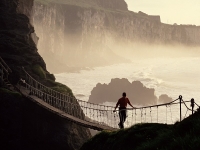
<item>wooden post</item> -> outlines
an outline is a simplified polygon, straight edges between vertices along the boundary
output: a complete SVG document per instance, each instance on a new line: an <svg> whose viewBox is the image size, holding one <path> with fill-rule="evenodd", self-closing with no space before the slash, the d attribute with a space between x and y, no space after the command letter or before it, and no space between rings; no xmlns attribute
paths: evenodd
<svg viewBox="0 0 200 150"><path fill-rule="evenodd" d="M179 98L180 102L180 123L182 119L182 115L181 112L182 114L181 108L182 96L180 94Z"/></svg>
<svg viewBox="0 0 200 150"><path fill-rule="evenodd" d="M3 72L3 67L1 70L1 80L3 84L3 75L4 77Z"/></svg>
<svg viewBox="0 0 200 150"><path fill-rule="evenodd" d="M1 76L0 86L4 85L3 84L3 68L1 68L0 71L0 78Z"/></svg>
<svg viewBox="0 0 200 150"><path fill-rule="evenodd" d="M194 99L192 97L191 101L192 113L193 116L194 108Z"/></svg>

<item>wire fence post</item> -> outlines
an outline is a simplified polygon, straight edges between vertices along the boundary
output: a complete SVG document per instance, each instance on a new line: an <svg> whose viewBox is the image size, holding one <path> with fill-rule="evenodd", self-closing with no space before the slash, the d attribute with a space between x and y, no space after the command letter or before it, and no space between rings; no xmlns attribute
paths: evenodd
<svg viewBox="0 0 200 150"><path fill-rule="evenodd" d="M180 122L182 120L182 116L181 111L182 113L181 108L182 96L180 94L179 98L180 102Z"/></svg>
<svg viewBox="0 0 200 150"><path fill-rule="evenodd" d="M0 69L1 82L3 85L3 78L4 74L3 69L4 68Z"/></svg>
<svg viewBox="0 0 200 150"><path fill-rule="evenodd" d="M195 104L193 97L191 100L192 113L193 116L194 108L194 102Z"/></svg>

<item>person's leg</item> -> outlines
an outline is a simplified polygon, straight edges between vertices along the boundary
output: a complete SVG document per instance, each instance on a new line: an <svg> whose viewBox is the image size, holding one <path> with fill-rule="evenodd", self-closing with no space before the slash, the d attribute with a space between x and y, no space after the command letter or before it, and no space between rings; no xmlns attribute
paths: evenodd
<svg viewBox="0 0 200 150"><path fill-rule="evenodd" d="M120 120L119 125L118 123L120 130L122 128L123 120L122 111L119 110L119 118Z"/></svg>
<svg viewBox="0 0 200 150"><path fill-rule="evenodd" d="M127 110L124 110L124 123L126 120L127 114Z"/></svg>
<svg viewBox="0 0 200 150"><path fill-rule="evenodd" d="M126 119L126 110L122 110L121 113L122 118L121 127L124 128L124 123Z"/></svg>

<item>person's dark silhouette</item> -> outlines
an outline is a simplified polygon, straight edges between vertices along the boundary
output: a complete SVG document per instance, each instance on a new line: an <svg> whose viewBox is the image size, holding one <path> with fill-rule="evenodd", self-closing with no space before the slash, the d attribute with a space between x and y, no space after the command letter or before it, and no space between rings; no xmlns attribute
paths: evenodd
<svg viewBox="0 0 200 150"><path fill-rule="evenodd" d="M122 95L122 98L119 99L113 112L115 112L117 107L119 106L117 105L121 106L119 108L119 116L120 120L119 124L118 124L121 129L124 128L124 123L126 120L126 115L127 117L126 112L127 114L126 108L128 103L131 107L136 108L134 107L133 107L129 100L126 96L126 95L125 91Z"/></svg>

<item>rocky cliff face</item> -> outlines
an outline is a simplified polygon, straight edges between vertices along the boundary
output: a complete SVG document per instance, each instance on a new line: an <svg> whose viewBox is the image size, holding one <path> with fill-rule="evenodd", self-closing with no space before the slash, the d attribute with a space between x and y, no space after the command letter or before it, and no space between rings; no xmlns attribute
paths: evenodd
<svg viewBox="0 0 200 150"><path fill-rule="evenodd" d="M136 13L127 10L127 5L124 0L112 0L102 1L98 0L94 1L89 0L81 1L73 1L67 0L64 2L61 0L59 2L55 1L48 2L48 5L40 0L37 0L34 4L34 9L33 22L39 37L39 42L38 47L40 52L49 65L48 67L53 66L52 61L59 62L73 66L73 65L82 67L85 66L90 66L103 65L113 63L125 62L126 60L116 55L116 50L124 50L124 47L133 47L133 44L138 42L156 44L168 44L191 45L200 45L200 27L187 25L171 25L160 23L160 16L150 16L142 12ZM52 71L55 70L51 67Z"/></svg>
<svg viewBox="0 0 200 150"><path fill-rule="evenodd" d="M63 119L47 110L40 107L41 106L36 105L16 92L11 92L0 87L0 104L1 102L0 111L0 135L4 136L0 143L1 146L8 149L36 149L40 150L45 149L68 149L70 150L79 149L82 144L91 136L89 130ZM47 85L55 86L56 85L54 76L47 71L45 62L39 54L38 54L36 45L33 39L34 35L34 28L31 23L31 19L33 0L0 0L0 21L0 55L14 72L9 77L11 82L14 84L18 82L20 78L24 75L21 69L23 65L27 72L33 76L33 77Z"/></svg>
<svg viewBox="0 0 200 150"><path fill-rule="evenodd" d="M32 36L34 33L34 29L32 25L30 24L29 19L25 14L19 13L22 12L26 12L27 15L29 15L28 10L31 11L31 6L28 5L26 9L25 10L25 5L29 1L8 0L3 0L0 4L0 10L1 14L0 18L1 22L0 27L0 55L8 64L12 70L13 72L12 77L13 83L15 83L19 81L19 76L23 76L22 75L21 67L23 66L30 74L39 79L39 77L35 72L34 74L33 67L35 66L39 66L43 71L47 79L55 79L46 69L46 65L42 57L38 54L36 46L32 38ZM33 4L33 1L32 1L28 4ZM20 8L24 8L21 11ZM21 2L22 6L20 4Z"/></svg>
<svg viewBox="0 0 200 150"><path fill-rule="evenodd" d="M158 99L156 95L155 94L155 89L146 87L139 81L134 81L131 83L126 79L125 78L121 79L115 78L114 80L113 78L109 84L104 84L98 83L93 89L91 92L91 94L88 101L92 103L101 104L107 102L112 102L117 103L117 100L121 97L123 92L126 92L127 96L130 100L133 105L137 105L144 106L154 105L160 103L167 103L172 101L172 98L165 94L160 95ZM121 90L123 89L124 91Z"/></svg>
<svg viewBox="0 0 200 150"><path fill-rule="evenodd" d="M126 7L128 7L125 1L123 0L85 0L85 3L89 3L89 5L92 1L95 5L96 3L96 6L99 6L104 8L116 10L116 9L119 10L126 10L127 12L128 8Z"/></svg>
<svg viewBox="0 0 200 150"><path fill-rule="evenodd" d="M118 56L110 49L108 45L110 32L107 29L106 22L106 15L104 11L97 11L94 9L84 9L86 8L74 5L63 5L55 3L51 3L47 5L37 2L36 1L34 8L34 12L33 21L37 34L39 37L39 42L38 47L42 56L46 60L49 65L49 68L54 70L59 67L54 65L58 62L68 65L72 67L74 66L83 67L88 66L92 67L98 65L103 65L115 62L122 62L126 61L126 60ZM112 58L109 57L112 55L116 56ZM63 67L61 71L66 71Z"/></svg>

